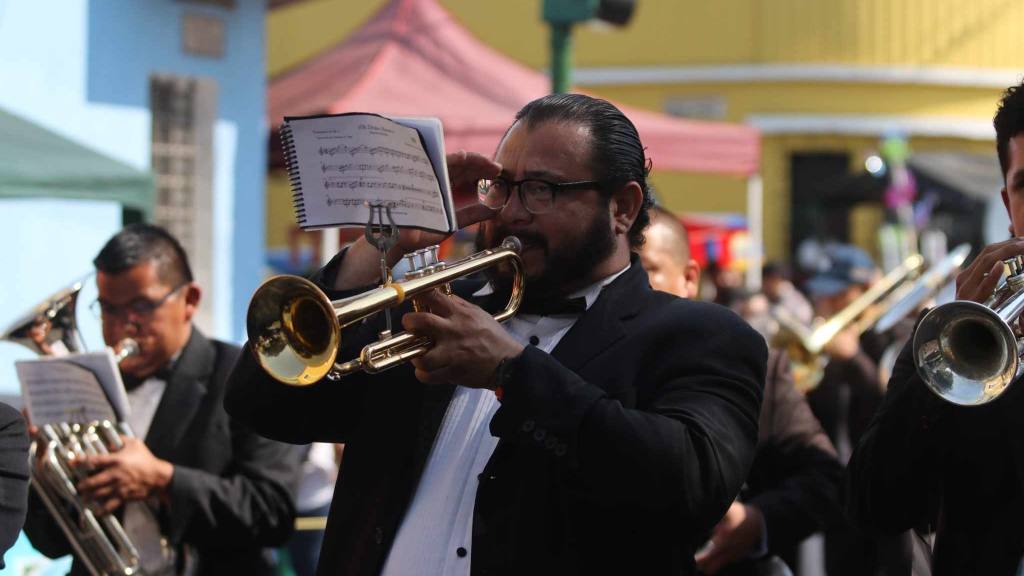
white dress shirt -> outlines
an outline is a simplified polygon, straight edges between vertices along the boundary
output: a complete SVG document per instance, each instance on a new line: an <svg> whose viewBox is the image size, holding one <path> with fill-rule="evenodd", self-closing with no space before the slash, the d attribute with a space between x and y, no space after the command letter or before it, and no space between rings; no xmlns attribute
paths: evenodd
<svg viewBox="0 0 1024 576"><path fill-rule="evenodd" d="M164 547L165 543L161 537L159 525L153 512L159 505L154 501L126 502L123 515L123 526L138 549L143 567L159 567L165 554ZM161 378L151 376L127 393L130 411L126 418L134 437L144 441L168 383ZM172 364L177 361L180 353L172 359Z"/></svg>
<svg viewBox="0 0 1024 576"><path fill-rule="evenodd" d="M399 529L382 572L382 576L419 576L425 574L441 576L469 576L470 570L473 513L478 482L477 478L489 460L498 442L489 432L489 424L499 405L493 391L457 386L440 427L415 493ZM520 313L503 325L510 335L523 345L533 345L549 354L578 319L579 315L540 316ZM585 298L587 310L596 301L602 289L627 270L628 266L618 272L571 295ZM486 286L474 295L481 296L491 292L491 286Z"/></svg>

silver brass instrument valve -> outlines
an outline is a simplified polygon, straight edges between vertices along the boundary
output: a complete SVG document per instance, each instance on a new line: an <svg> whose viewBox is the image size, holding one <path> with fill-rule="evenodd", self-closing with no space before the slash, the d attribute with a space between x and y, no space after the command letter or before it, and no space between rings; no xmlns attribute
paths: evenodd
<svg viewBox="0 0 1024 576"><path fill-rule="evenodd" d="M1015 257L1004 260L1003 261L1007 276L1007 282L1014 286L1016 288L1024 284L1024 257L1020 256L1015 256Z"/></svg>

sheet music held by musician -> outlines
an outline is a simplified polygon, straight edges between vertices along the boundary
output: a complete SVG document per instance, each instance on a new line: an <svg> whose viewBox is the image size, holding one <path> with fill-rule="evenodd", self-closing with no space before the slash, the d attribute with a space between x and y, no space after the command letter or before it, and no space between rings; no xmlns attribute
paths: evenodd
<svg viewBox="0 0 1024 576"><path fill-rule="evenodd" d="M340 115L286 118L281 133L299 224L304 230L336 226L365 226L370 215L369 204L390 206L395 225L444 232L454 231L456 226L444 154L442 126L437 118L388 118L374 114L355 113Z"/></svg>
<svg viewBox="0 0 1024 576"><path fill-rule="evenodd" d="M36 425L65 422L87 423L98 420L124 421L130 410L124 386L113 355L109 350L99 352L73 354L61 357L49 357L15 362L29 419Z"/></svg>

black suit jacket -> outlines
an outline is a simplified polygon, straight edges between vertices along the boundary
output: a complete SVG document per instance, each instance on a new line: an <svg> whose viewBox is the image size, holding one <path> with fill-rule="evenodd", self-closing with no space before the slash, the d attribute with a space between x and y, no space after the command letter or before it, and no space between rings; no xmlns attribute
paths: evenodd
<svg viewBox="0 0 1024 576"><path fill-rule="evenodd" d="M736 496L753 456L766 359L764 339L727 309L651 291L645 273L635 258L630 268L606 288L550 355L531 347L505 366L504 398L489 427L500 443L479 478L473 521L472 574L551 574L618 573L679 575L692 572L694 549ZM322 575L379 573L415 488L454 387L418 384L408 364L374 377L355 375L337 383L325 382L302 388L287 388L274 382L244 353L231 379L226 404L229 411L271 437L294 442L346 442L345 463L336 488L318 571ZM360 345L366 337L345 333L342 341ZM354 352L343 344L342 355ZM361 327L372 334L377 327Z"/></svg>
<svg viewBox="0 0 1024 576"><path fill-rule="evenodd" d="M301 451L296 447L262 438L222 409L226 378L238 355L238 347L206 338L195 329L174 366L144 442L155 456L175 464L169 491L169 504L159 510L162 532L179 551L179 560L199 574L272 574L272 564L267 547L283 544L294 527L294 496L300 468ZM26 532L34 546L50 558L71 553L71 548L38 499L32 498ZM85 573L84 568L76 562L71 573Z"/></svg>
<svg viewBox="0 0 1024 576"><path fill-rule="evenodd" d="M932 572L937 576L970 574L1013 575L1024 553L1024 423L1024 387L1018 379L999 400L984 406L965 408L946 403L928 390L916 371L909 343L898 359L882 407L863 436L850 461L847 486L849 515L865 533L891 534L912 528L936 531Z"/></svg>
<svg viewBox="0 0 1024 576"><path fill-rule="evenodd" d="M0 569L4 568L3 554L15 543L25 521L29 480L28 459L29 443L25 421L17 410L6 404L0 402Z"/></svg>

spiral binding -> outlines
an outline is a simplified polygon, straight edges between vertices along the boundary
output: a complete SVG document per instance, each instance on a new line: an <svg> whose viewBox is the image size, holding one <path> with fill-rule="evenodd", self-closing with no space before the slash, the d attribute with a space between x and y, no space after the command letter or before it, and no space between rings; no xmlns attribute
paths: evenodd
<svg viewBox="0 0 1024 576"><path fill-rule="evenodd" d="M306 226L306 213L297 156L291 127L286 118L279 131L285 163L286 170L289 175L289 180L292 191L294 209L297 223L301 228Z"/></svg>

